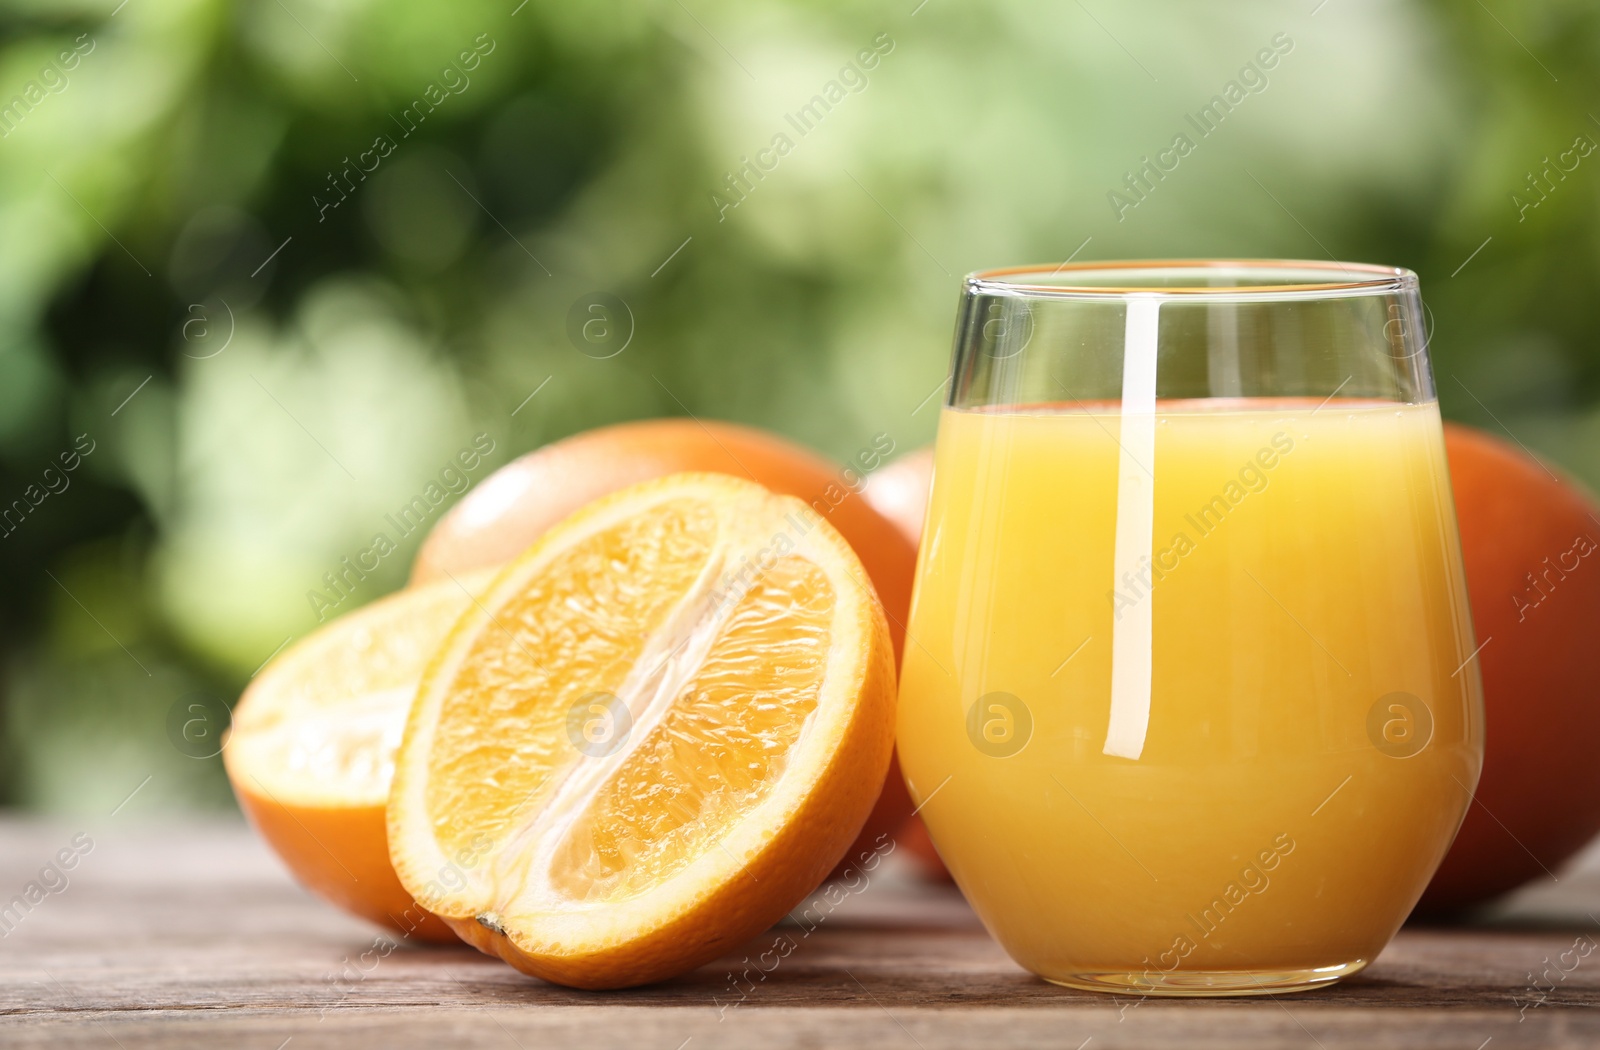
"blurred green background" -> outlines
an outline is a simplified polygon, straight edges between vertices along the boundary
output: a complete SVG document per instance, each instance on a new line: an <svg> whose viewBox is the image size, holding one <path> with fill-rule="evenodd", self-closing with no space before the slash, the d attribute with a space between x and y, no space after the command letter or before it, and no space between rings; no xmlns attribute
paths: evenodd
<svg viewBox="0 0 1600 1050"><path fill-rule="evenodd" d="M1179 0L1056 4L679 0L630 3L121 0L34 0L0 11L0 504L26 503L0 530L5 592L0 650L0 803L41 811L108 813L141 784L124 813L232 807L217 758L190 758L169 741L167 715L185 697L229 701L271 652L316 624L306 595L481 432L496 442L488 468L567 433L618 420L689 412L761 425L842 457L887 431L902 450L931 440L936 411L921 408L944 377L959 275L980 267L1051 260L1194 255L1337 257L1416 268L1434 324L1433 355L1445 413L1513 436L1593 484L1600 481L1600 347L1594 341L1600 154L1584 159L1573 143L1600 139L1600 13L1590 0L1189 4ZM627 348L609 357L568 337L597 291L621 297L631 318ZM1119 208L1109 194L1183 132L1196 147L1135 206ZM1233 79L1254 88L1204 137L1188 121ZM401 584L419 531L354 596L367 601ZM727 177L758 156L774 163L735 206ZM789 119L833 81L831 107L804 132ZM1239 71L1276 40L1293 45L1263 77ZM1564 152L1570 170L1528 179ZM762 155L784 133L794 148Z"/></svg>

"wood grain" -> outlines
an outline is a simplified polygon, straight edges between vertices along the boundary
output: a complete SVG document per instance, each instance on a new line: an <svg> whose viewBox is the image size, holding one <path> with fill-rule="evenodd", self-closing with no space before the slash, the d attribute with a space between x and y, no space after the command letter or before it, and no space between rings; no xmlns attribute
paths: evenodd
<svg viewBox="0 0 1600 1050"><path fill-rule="evenodd" d="M810 932L799 926L777 927L751 944L752 960L782 935L797 945L764 979L734 986L728 972L745 970L744 951L668 984L620 993L582 993L543 984L469 949L385 948L378 932L303 894L242 825L219 823L177 828L124 828L0 820L0 907L82 831L94 841L61 890L44 897L0 942L0 1046L117 1048L208 1046L276 1048L471 1045L644 1050L720 1047L885 1046L925 1050L979 1044L1050 1047L1338 1047L1576 1047L1600 1044L1600 951L1559 977L1554 962L1580 938L1600 932L1600 854L1469 928L1407 928L1367 972L1323 992L1276 998L1177 1002L1107 997L1055 988L1019 970L987 935L955 892L918 885L889 864ZM1529 977L1548 970L1554 987L1536 1007Z"/></svg>

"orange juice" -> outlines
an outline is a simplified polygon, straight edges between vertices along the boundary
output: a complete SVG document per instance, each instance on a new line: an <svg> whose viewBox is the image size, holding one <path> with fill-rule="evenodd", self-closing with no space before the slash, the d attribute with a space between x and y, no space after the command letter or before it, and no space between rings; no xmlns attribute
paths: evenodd
<svg viewBox="0 0 1600 1050"><path fill-rule="evenodd" d="M944 411L902 674L898 738L901 763L938 850L985 924L1020 964L1061 984L1140 991L1205 987L1210 975L1253 972L1267 988L1305 987L1353 972L1371 960L1405 919L1454 835L1478 778L1483 727L1480 689L1437 406L1364 401L1158 401L1152 414L1120 416L1114 405Z"/></svg>

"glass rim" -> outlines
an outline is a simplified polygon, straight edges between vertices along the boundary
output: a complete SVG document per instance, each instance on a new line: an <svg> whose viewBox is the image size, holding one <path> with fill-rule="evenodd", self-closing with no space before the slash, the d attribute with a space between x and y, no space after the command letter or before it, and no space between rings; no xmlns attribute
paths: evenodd
<svg viewBox="0 0 1600 1050"><path fill-rule="evenodd" d="M1263 301L1329 298L1390 294L1414 290L1418 285L1417 275L1409 269L1371 264L1319 260L1210 258L1206 259L1153 259L1085 262L996 268L972 272L964 279L965 294L980 295L1089 300L1125 300L1131 298L1215 299ZM1234 278L1222 284L1160 284L1151 279L1164 274L1176 277L1196 277L1208 271ZM1083 280L1091 275L1104 279L1102 283L1089 283ZM1244 283L1251 274L1260 279L1257 283Z"/></svg>

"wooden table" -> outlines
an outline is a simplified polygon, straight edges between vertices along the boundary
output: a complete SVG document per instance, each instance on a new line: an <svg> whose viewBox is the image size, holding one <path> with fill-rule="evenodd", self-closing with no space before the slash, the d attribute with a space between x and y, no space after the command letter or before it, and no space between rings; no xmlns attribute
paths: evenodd
<svg viewBox="0 0 1600 1050"><path fill-rule="evenodd" d="M92 846L60 890L45 897L0 942L0 1046L117 1049L218 1046L263 1050L454 1046L652 1050L803 1047L1132 1047L1399 1046L1461 1049L1600 1046L1600 951L1560 976L1557 961L1578 940L1600 931L1600 855L1592 852L1558 882L1524 892L1489 923L1469 928L1407 928L1367 972L1328 990L1298 996L1181 1002L1108 997L1056 988L1021 971L990 940L955 891L920 885L886 862L867 889L847 899L810 935L791 929L800 946L742 996L727 979L745 952L664 985L621 993L584 993L542 984L470 949L373 948L376 931L304 894L242 824L205 823L178 827L87 827ZM0 907L85 828L71 823L0 820ZM1529 978L1548 969L1555 987L1539 1006ZM780 929L756 941L752 958L779 933Z"/></svg>

